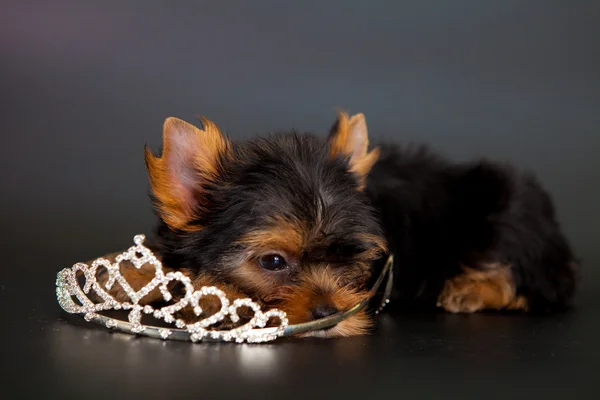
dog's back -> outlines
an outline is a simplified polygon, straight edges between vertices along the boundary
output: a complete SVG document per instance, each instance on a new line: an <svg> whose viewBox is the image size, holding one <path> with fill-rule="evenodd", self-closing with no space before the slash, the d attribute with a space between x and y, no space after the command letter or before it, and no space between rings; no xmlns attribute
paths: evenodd
<svg viewBox="0 0 600 400"><path fill-rule="evenodd" d="M487 161L459 164L452 163L438 156L424 146L410 146L382 145L380 158L370 172L367 182L367 193L378 211L385 230L390 250L395 254L396 298L402 306L441 306L452 312L470 312L482 309L504 309L509 308L536 311L562 309L571 302L575 289L578 266L557 221L551 198L532 175L518 171L509 165Z"/></svg>

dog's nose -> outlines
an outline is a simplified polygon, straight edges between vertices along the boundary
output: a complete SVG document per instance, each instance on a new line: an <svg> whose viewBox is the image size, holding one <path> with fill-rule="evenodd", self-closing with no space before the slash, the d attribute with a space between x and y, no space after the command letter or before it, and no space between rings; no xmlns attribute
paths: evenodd
<svg viewBox="0 0 600 400"><path fill-rule="evenodd" d="M318 319L327 317L332 315L338 312L339 311L337 308L330 304L320 304L315 307L312 311L312 315L314 319Z"/></svg>

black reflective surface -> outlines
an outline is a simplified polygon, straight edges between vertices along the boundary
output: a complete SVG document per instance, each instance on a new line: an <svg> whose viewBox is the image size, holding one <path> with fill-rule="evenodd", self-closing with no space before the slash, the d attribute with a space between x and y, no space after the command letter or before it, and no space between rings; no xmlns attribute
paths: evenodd
<svg viewBox="0 0 600 400"><path fill-rule="evenodd" d="M3 1L0 17L0 74L2 152L0 158L0 240L1 398L277 397L426 398L596 398L600 363L600 284L598 234L600 223L600 131L600 4L595 1L415 1L282 2L262 0L251 2L41 2ZM426 141L459 160L484 154L534 169L554 196L564 228L584 262L584 282L575 312L547 318L494 315L383 315L373 336L334 340L288 340L260 346L174 343L110 333L61 313L54 296L55 273L63 267L129 246L135 233L150 232L153 222L141 149L147 141L157 150L164 118L171 115L190 120L203 113L234 137L283 128L325 131L333 122L336 106L366 114L372 137Z"/></svg>

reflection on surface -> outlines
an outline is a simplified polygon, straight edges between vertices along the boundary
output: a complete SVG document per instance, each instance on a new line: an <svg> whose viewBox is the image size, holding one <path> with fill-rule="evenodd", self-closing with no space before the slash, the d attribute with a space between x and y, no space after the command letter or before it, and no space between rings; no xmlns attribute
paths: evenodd
<svg viewBox="0 0 600 400"><path fill-rule="evenodd" d="M273 381L293 383L294 375L303 370L308 377L331 365L330 372L335 375L336 366L357 366L361 364L369 347L369 338L365 337L334 340L318 339L286 339L270 344L191 343L187 342L165 341L111 331L89 324L76 324L61 319L52 324L51 347L52 358L55 368L53 372L60 381L75 371L82 377L73 385L82 387L95 381L104 382L118 382L120 377L127 377L127 386L136 387L138 391L149 391L161 377L168 376L182 383L190 380L199 385L209 385L217 380L222 385L232 385L227 389L235 392L240 383L258 388L266 383L273 387ZM320 362L315 369L315 356Z"/></svg>
<svg viewBox="0 0 600 400"><path fill-rule="evenodd" d="M570 316L539 318L485 314L465 316L442 314L393 316L380 315L377 331L372 336L338 339L284 339L261 345L165 341L115 332L90 324L59 320L52 324L49 344L53 368L51 375L54 381L63 382L77 372L78 379L70 383L69 390L80 391L91 385L103 391L96 383L102 382L142 395L168 394L168 388L161 385L168 379L169 386L178 385L192 391L201 387L204 395L261 393L265 387L308 390L307 382L319 382L325 378L331 382L345 382L354 390L368 390L372 383L385 379L394 379L400 374L413 374L422 367L425 372L435 359L436 368L450 374L458 374L465 369L490 365L499 368L519 360L528 360L527 364L542 366L557 360L563 363L582 355L577 343L568 339L573 328ZM563 344L557 349L556 342Z"/></svg>

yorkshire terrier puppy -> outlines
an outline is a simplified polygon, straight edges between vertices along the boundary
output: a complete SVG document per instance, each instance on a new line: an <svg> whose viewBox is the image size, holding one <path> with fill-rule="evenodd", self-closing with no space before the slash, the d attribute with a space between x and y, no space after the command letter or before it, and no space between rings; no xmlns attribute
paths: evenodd
<svg viewBox="0 0 600 400"><path fill-rule="evenodd" d="M443 309L453 313L470 313L483 310L558 311L570 305L575 290L579 266L558 224L551 199L534 178L507 165L485 161L462 164L451 163L422 147L402 147L391 144L370 147L364 115L340 114L327 138L305 133L285 132L239 142L228 139L212 122L202 118L202 130L175 117L165 120L162 155L156 157L147 147L145 157L150 180L151 196L160 222L150 246L167 268L182 271L193 279L196 286L215 285L224 289L231 298L248 297L286 312L292 324L328 316L351 307L369 295L370 281L389 253L394 253L394 291L392 302L406 308ZM372 317L364 310L325 332L316 332L315 336L345 336L365 334L372 325ZM129 282L148 282L153 272L131 268L124 272ZM159 299L157 294L146 302Z"/></svg>

